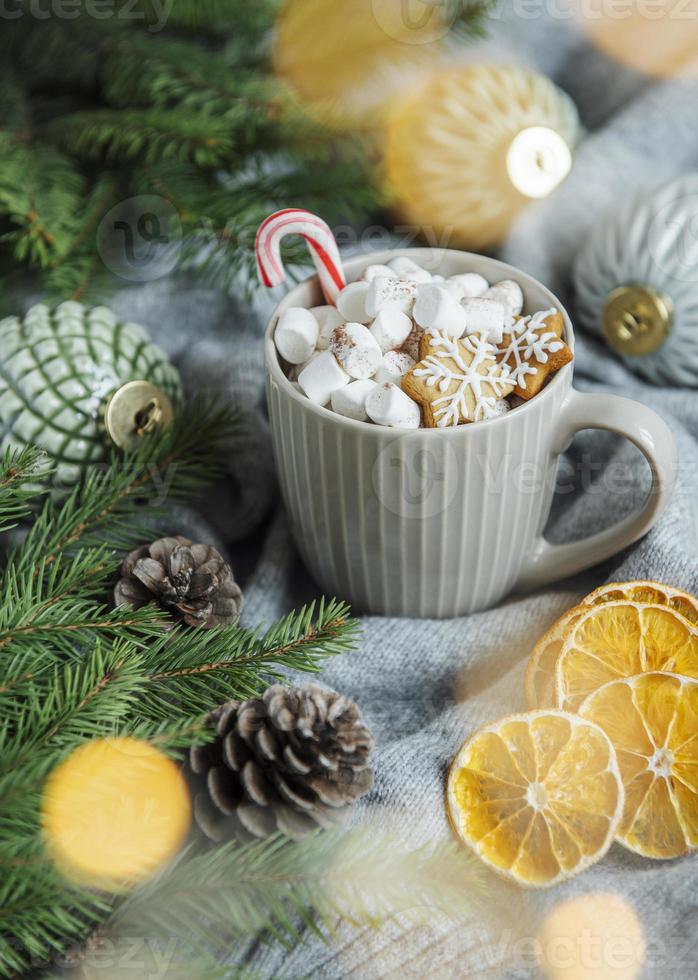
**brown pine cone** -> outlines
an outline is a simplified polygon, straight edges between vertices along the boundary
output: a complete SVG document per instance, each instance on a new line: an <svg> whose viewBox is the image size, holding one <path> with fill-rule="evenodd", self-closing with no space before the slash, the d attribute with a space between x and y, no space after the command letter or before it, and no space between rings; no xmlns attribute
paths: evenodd
<svg viewBox="0 0 698 980"><path fill-rule="evenodd" d="M349 698L315 685L294 689L275 684L267 689L262 698L224 704L209 715L208 722L217 728L217 738L209 744L191 747L190 764L199 787L194 800L195 819L203 832L213 841L250 836L262 838L278 830L296 840L312 830L343 823L354 801L373 788L373 772L368 763L374 739L361 718L357 705Z"/></svg>
<svg viewBox="0 0 698 980"><path fill-rule="evenodd" d="M137 609L149 603L156 603L172 615L172 626L179 622L206 628L231 624L239 614L242 604L242 593L233 576L231 568L212 545L196 544L182 536L160 538L151 544L137 548L127 555L121 566L121 577L114 588L114 599L117 606L125 606Z"/></svg>

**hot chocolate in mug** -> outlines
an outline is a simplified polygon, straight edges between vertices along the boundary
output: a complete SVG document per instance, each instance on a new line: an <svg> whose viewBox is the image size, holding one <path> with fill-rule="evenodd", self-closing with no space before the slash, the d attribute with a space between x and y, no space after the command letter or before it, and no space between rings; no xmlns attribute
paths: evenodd
<svg viewBox="0 0 698 980"><path fill-rule="evenodd" d="M491 607L510 592L537 587L588 568L636 541L655 524L672 490L676 469L676 450L670 431L658 415L639 403L613 395L580 393L572 387L573 362L560 370L537 396L498 418L455 427L402 430L351 420L312 403L286 378L272 338L279 315L290 306L311 308L324 302L316 276L290 290L273 314L266 333L267 394L276 466L295 541L308 568L324 593L349 601L356 611L395 616L452 617ZM589 428L605 429L630 439L646 457L652 471L652 486L644 507L612 527L570 544L554 545L543 538L554 492L558 460L577 432ZM381 264L404 254L434 274L480 273L490 282L514 278L524 291L524 313L555 307L563 313L567 345L575 347L571 320L557 298L534 278L492 258L454 250L413 248L364 255L345 262L347 281L357 280L368 265Z"/></svg>

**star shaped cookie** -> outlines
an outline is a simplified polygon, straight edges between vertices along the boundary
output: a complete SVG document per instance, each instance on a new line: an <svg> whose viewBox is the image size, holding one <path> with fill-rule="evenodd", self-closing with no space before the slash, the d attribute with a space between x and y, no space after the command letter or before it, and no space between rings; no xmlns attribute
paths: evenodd
<svg viewBox="0 0 698 980"><path fill-rule="evenodd" d="M514 386L509 379L507 366L496 360L497 349L478 335L473 335L454 340L438 333L426 332L420 340L419 363L402 378L402 389L422 407L423 424L427 427L446 427L493 418L499 414L497 403L510 394Z"/></svg>
<svg viewBox="0 0 698 980"><path fill-rule="evenodd" d="M508 368L514 386L514 393L526 401L539 393L548 377L573 359L572 352L562 339L564 322L561 312L553 308L520 318L504 328L503 340L499 347L498 360Z"/></svg>

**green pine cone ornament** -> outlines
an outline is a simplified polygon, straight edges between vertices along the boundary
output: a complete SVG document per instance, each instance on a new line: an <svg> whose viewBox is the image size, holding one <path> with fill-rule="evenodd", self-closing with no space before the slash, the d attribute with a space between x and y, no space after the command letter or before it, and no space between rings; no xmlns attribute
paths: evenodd
<svg viewBox="0 0 698 980"><path fill-rule="evenodd" d="M162 350L150 342L144 329L135 323L120 323L111 311L104 307L87 308L71 300L52 310L43 304L32 307L23 319L13 316L0 321L0 450L32 444L42 448L55 463L54 487L69 487L78 481L88 466L104 459L115 443L125 447L129 439L118 440L119 432L132 436L135 431L147 431L171 417L172 406L182 398L179 375ZM126 385L130 382L148 382L143 385Z"/></svg>

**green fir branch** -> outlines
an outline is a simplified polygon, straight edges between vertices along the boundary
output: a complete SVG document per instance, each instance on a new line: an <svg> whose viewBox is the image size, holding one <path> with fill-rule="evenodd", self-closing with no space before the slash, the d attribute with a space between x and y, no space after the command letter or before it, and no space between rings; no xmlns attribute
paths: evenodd
<svg viewBox="0 0 698 980"><path fill-rule="evenodd" d="M327 939L339 920L357 927L374 926L400 915L409 919L436 912L458 921L471 914L484 892L479 863L454 842L408 850L399 840L365 826L349 832L323 831L294 844L279 836L245 845L229 844L200 855L183 856L175 866L125 899L116 909L107 927L107 935L145 935L161 938L185 934L192 955L203 949L224 955L234 940L263 933L294 946L308 929Z"/></svg>
<svg viewBox="0 0 698 980"><path fill-rule="evenodd" d="M265 633L233 626L212 633L179 631L149 644L143 655L148 682L135 711L146 719L155 721L205 715L212 705L259 695L268 684L283 679L285 671L295 670L313 673L318 671L327 657L350 651L357 645L358 622L350 617L348 607L342 602L322 600L318 606L314 603L288 615Z"/></svg>
<svg viewBox="0 0 698 980"><path fill-rule="evenodd" d="M84 183L83 178L68 158L53 149L44 148L38 153L36 148L18 143L10 133L0 131L0 216L6 217L11 229L2 235L1 240L11 245L17 260L45 267L65 254L73 238L75 215L80 209Z"/></svg>
<svg viewBox="0 0 698 980"><path fill-rule="evenodd" d="M147 164L175 161L192 164L205 170L233 163L237 157L227 124L220 120L199 116L183 109L126 108L80 112L65 116L47 126L46 135L77 157L90 162L102 162L110 166L120 162L136 161Z"/></svg>
<svg viewBox="0 0 698 980"><path fill-rule="evenodd" d="M29 88L41 95L48 89L52 98L69 91L83 98L93 94L99 82L99 76L109 45L122 36L127 28L125 22L115 18L98 19L81 12L79 18L71 17L49 16L37 21L35 0L5 0L6 8L12 4L21 10L22 17L4 17L0 34L0 54L4 63L13 64L19 77L27 80Z"/></svg>
<svg viewBox="0 0 698 980"><path fill-rule="evenodd" d="M462 35L469 39L475 39L480 38L486 34L490 19L494 14L500 0L449 0L454 9L454 16L453 20L455 33Z"/></svg>
<svg viewBox="0 0 698 980"><path fill-rule="evenodd" d="M19 887L16 877L0 873L0 976L9 978L25 975L29 968L43 965L52 955L62 953L69 945L70 937L85 936L109 914L110 904L101 894L69 884L47 861L35 866L25 867Z"/></svg>
<svg viewBox="0 0 698 980"><path fill-rule="evenodd" d="M37 483L47 478L50 471L47 459L41 450L31 446L27 446L20 450L12 449L5 450L0 460L0 534L14 527L22 520L29 516L32 502L45 490L37 489ZM0 616L3 609L0 605Z"/></svg>
<svg viewBox="0 0 698 980"><path fill-rule="evenodd" d="M46 655L36 651L33 671L25 664L21 698L8 698L0 712L0 875L4 882L5 908L13 910L19 923L24 901L32 901L37 911L25 927L32 935L32 954L48 956L58 940L52 931L58 917L65 921L62 944L85 937L84 920L70 921L70 911L74 906L74 891L68 886L44 907L41 899L53 886L53 876L46 866L39 823L43 782L57 764L88 738L122 735L146 739L170 753L208 736L201 717L221 699L240 698L261 690L278 665L315 670L321 657L351 648L356 632L344 606L333 602L319 606L314 619L312 607L285 618L261 637L239 628L221 631L176 630L154 643L123 640L107 645L98 643L70 658L63 650L52 651L60 658L47 666L42 660ZM2 947L10 940L0 917L0 977L8 975ZM184 683L200 676L207 679L208 687L194 685L190 693ZM3 678L12 674L12 669L3 658ZM219 660L223 647L227 662Z"/></svg>
<svg viewBox="0 0 698 980"><path fill-rule="evenodd" d="M233 32L249 43L256 40L267 30L283 0L256 0L255 4L246 0L176 0L170 5L160 3L155 0L116 0L116 5L122 12L121 22L137 28L145 25L149 35L157 38L162 33L176 33L188 38L193 34L204 37L209 42L227 37Z"/></svg>
<svg viewBox="0 0 698 980"><path fill-rule="evenodd" d="M182 39L157 39L151 38L127 38L113 50L104 67L104 91L108 100L116 106L178 106L224 116L232 125L236 113L251 113L240 117L240 125L252 121L255 111L271 121L270 107L279 102L280 86L272 79L257 72L234 72L223 60L204 48L198 49Z"/></svg>
<svg viewBox="0 0 698 980"><path fill-rule="evenodd" d="M215 481L223 471L223 449L236 425L236 413L211 401L195 399L177 417L170 427L157 435L146 437L139 451L124 455L114 454L108 467L90 470L83 483L58 505L49 500L34 523L26 540L13 559L17 572L35 569L39 563L49 566L62 555L76 548L106 543L112 548L123 550L140 542L147 533L146 524L173 502L196 494L202 487Z"/></svg>
<svg viewBox="0 0 698 980"><path fill-rule="evenodd" d="M245 281L256 282L254 246L255 235L261 221L271 212L290 204L319 213L333 226L341 223L346 232L364 215L379 208L383 199L372 176L370 158L366 153L361 160L353 160L350 155L360 152L360 147L347 151L348 161L341 152L337 156L331 148L317 146L313 158L288 152L258 159L243 172L222 178L217 185L204 188L189 171L166 170L152 176L154 193L160 193L173 203L182 218L185 231L181 252L181 263L191 265L199 279L231 288ZM298 239L283 243L283 257L287 264L309 267L310 261L305 243Z"/></svg>

